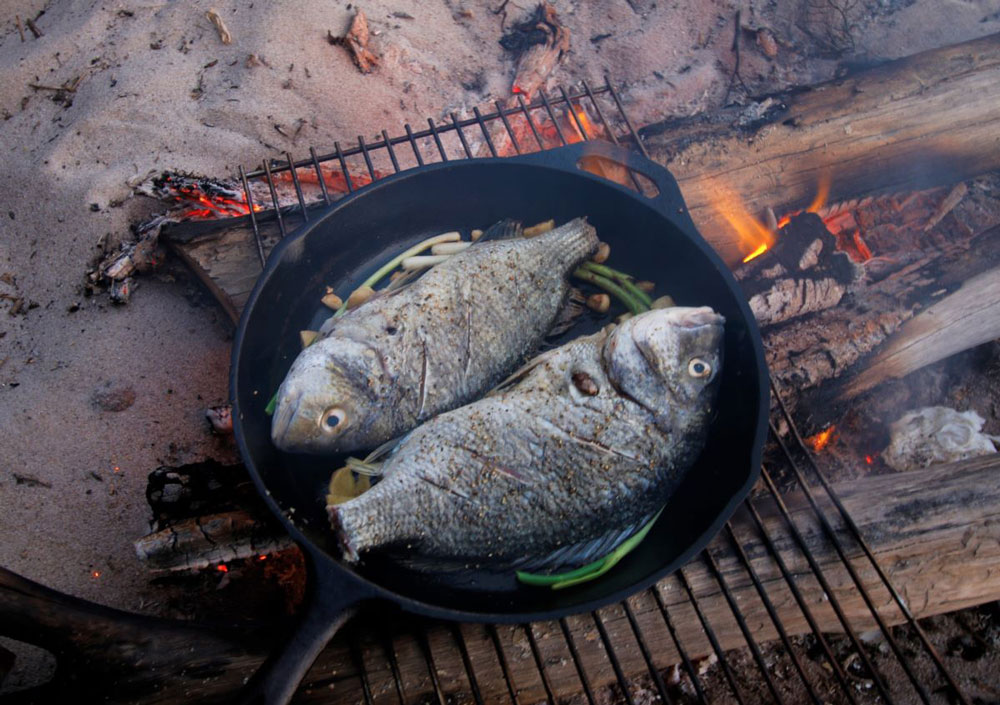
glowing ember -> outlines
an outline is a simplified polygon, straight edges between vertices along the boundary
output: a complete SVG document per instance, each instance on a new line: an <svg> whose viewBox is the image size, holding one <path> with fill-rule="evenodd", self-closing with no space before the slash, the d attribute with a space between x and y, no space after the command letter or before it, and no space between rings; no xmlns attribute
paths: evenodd
<svg viewBox="0 0 1000 705"><path fill-rule="evenodd" d="M95 570L91 572L91 576L93 579L97 579L101 577L101 572L97 570Z"/></svg>
<svg viewBox="0 0 1000 705"><path fill-rule="evenodd" d="M259 561L263 561L267 559L267 556L265 555L259 555L258 558Z"/></svg>
<svg viewBox="0 0 1000 705"><path fill-rule="evenodd" d="M865 462L869 465L873 464L873 459L871 455L866 455L865 458Z"/></svg>
<svg viewBox="0 0 1000 705"><path fill-rule="evenodd" d="M225 564L220 564L216 566L216 570L223 573L227 573L229 569L228 568Z"/></svg>
<svg viewBox="0 0 1000 705"><path fill-rule="evenodd" d="M823 431L805 439L814 452L820 452L828 445L832 438L835 430L835 426L831 426Z"/></svg>

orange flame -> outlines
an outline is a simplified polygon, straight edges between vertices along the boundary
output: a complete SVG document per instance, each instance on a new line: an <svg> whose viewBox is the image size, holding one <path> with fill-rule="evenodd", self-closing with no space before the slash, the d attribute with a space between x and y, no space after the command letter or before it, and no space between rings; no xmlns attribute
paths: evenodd
<svg viewBox="0 0 1000 705"><path fill-rule="evenodd" d="M747 262L763 253L774 244L774 235L765 225L747 211L739 197L730 189L726 186L716 183L713 187L712 205L719 215L728 223L739 238L740 245L746 254L742 262Z"/></svg>
<svg viewBox="0 0 1000 705"><path fill-rule="evenodd" d="M820 452L827 446L832 439L835 430L835 426L831 426L823 431L805 439L814 452Z"/></svg>
<svg viewBox="0 0 1000 705"><path fill-rule="evenodd" d="M819 181L817 187L817 193L810 205L806 208L806 212L813 213L818 213L826 204L829 194L831 183L831 177L829 171L825 171L820 174Z"/></svg>

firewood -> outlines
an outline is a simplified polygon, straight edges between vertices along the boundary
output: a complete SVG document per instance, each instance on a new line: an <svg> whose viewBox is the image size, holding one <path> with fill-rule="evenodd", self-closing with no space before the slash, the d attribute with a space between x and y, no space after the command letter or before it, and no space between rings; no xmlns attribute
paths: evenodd
<svg viewBox="0 0 1000 705"><path fill-rule="evenodd" d="M134 543L137 557L153 575L176 572L193 572L232 561L261 556L289 549L294 545L291 539L272 522L260 521L244 511L231 511L205 517L191 518L139 539Z"/></svg>
<svg viewBox="0 0 1000 705"><path fill-rule="evenodd" d="M973 277L964 283L958 291L945 297L902 325L858 375L851 376L837 395L838 400L850 399L888 379L902 377L911 372L960 352L1000 337L1000 267Z"/></svg>
<svg viewBox="0 0 1000 705"><path fill-rule="evenodd" d="M60 664L55 681L37 702L74 701L131 702L139 705L221 701L232 696L277 640L272 635L144 617L106 608L53 591L0 569L0 633L53 650ZM1000 517L999 455L904 473L865 477L836 485L835 489L888 575L918 618L1000 599L1000 549L993 529ZM856 632L872 628L871 615L804 497L795 491L783 499ZM747 511L740 509L730 522L789 634L804 634L809 627ZM808 575L809 568L769 496L752 502L802 593L822 632L842 631L827 596ZM297 703L356 703L362 698L355 665L343 641L337 640L321 654L298 694ZM725 531L708 548L759 642L774 639L776 632ZM703 560L697 558L682 569L724 650L745 644L717 582ZM553 693L560 702L579 694L580 683L573 667L559 668L562 661L572 664L561 630L543 622L531 626ZM461 625L469 658L479 673L495 674L478 680L484 703L509 702L492 639L481 625ZM615 684L615 673L595 633L592 616L568 617L565 623L594 689ZM447 698L467 692L463 661L451 627L432 626L427 635L437 669L438 684ZM647 591L628 600L658 668L667 669L680 659L655 602ZM404 624L388 637L409 698L435 697L422 653ZM676 578L667 578L656 587L692 659L712 651L696 618L688 617L692 608ZM527 650L520 627L498 627L499 638L523 702L543 701L547 695L533 670L533 660L517 656ZM391 692L393 672L378 646L365 657L370 687L377 692ZM870 570L860 571L887 624L902 623L903 617ZM614 644L632 643L631 628L619 605L599 611ZM647 670L638 649L618 649L623 674L629 679ZM820 496L820 504L838 532L842 527L833 507ZM861 567L860 553L851 543L847 548L851 560ZM335 690L326 687L333 672L337 677Z"/></svg>
<svg viewBox="0 0 1000 705"><path fill-rule="evenodd" d="M804 207L813 197L820 172L827 169L832 179L830 198L836 202L891 190L904 191L951 184L1000 168L1000 153L994 141L1000 125L1000 33L961 44L925 52L770 100L771 109L760 119L740 127L740 108L725 110L713 115L670 121L643 129L650 154L676 176L692 217L702 234L733 265L745 255L733 230L713 206L720 183L735 192L752 213L762 213L769 205L779 214Z"/></svg>
<svg viewBox="0 0 1000 705"><path fill-rule="evenodd" d="M889 254L895 271L877 269L888 265L872 260L864 264L864 277L846 286L844 294L831 306L807 316L763 332L769 370L781 388L805 391L825 385L816 395L826 401L847 399L862 389L854 387L853 376L883 358L880 348L892 335L897 335L892 350L907 348L916 339L930 335L939 326L948 326L947 342L925 354L915 350L895 359L895 364L881 363L877 370L866 375L862 383L870 387L892 374L915 370L914 363L929 364L944 355L960 352L990 334L989 322L981 316L954 318L946 322L927 314L904 334L900 328L923 309L937 303L943 295L959 290L966 281L1000 265L1000 225L967 239L959 237L948 239L942 247L910 247L907 240L902 251ZM768 252L736 271L751 300L782 301L779 279L776 291L768 291L766 273L782 267L774 261L786 247L798 252L803 248L788 241L804 233L811 242L813 235L794 224L805 216L797 216L779 235L775 253ZM765 308L761 322L772 323L777 314ZM808 307L809 298L788 298L794 304ZM854 391L847 393L842 385L851 385ZM798 399L795 395L788 400L794 407ZM958 326L969 330L957 335ZM986 330L973 330L986 324Z"/></svg>

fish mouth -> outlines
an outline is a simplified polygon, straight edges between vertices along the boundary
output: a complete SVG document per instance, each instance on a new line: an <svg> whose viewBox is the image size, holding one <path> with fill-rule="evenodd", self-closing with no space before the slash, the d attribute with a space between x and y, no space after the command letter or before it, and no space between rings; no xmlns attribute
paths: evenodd
<svg viewBox="0 0 1000 705"><path fill-rule="evenodd" d="M295 421L300 406L302 402L302 395L300 394L291 399L284 398L280 399L272 421L271 432L271 438L275 445L284 450L287 450L286 444L287 436Z"/></svg>
<svg viewBox="0 0 1000 705"><path fill-rule="evenodd" d="M677 326L690 329L723 324L724 318L709 307L693 307L691 308L678 308L673 310L672 322Z"/></svg>

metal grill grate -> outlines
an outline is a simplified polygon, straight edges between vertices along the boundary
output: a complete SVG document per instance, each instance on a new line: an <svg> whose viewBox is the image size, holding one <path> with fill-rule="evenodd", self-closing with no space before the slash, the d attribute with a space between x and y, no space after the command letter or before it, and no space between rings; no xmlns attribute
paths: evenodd
<svg viewBox="0 0 1000 705"><path fill-rule="evenodd" d="M742 504L742 524L728 523L712 545L686 566L640 596L585 616L558 620L558 632L545 632L546 625L523 625L515 629L490 625L440 625L421 620L362 619L345 637L351 667L326 679L311 679L312 696L325 683L322 702L400 703L435 702L439 705L469 699L477 705L507 701L519 705L543 700L554 705L568 696L555 680L577 679L577 696L591 705L606 701L599 690L609 682L626 705L640 705L636 682L643 681L660 701L813 703L838 702L969 702L878 561L859 529L808 450L777 390L771 387L779 407L771 426L771 439L780 452L776 463L763 469L758 491ZM249 206L257 257L263 264L268 249L260 224L273 219L283 238L294 221L307 222L313 205L328 204L339 195L329 189L323 166L335 165L343 179L343 193L352 193L361 183L382 177L375 160L387 160L393 171L456 157L445 146L458 140L460 157L486 156L551 148L574 140L601 137L648 154L611 83L595 89L583 82L581 90L541 96L529 105L519 94L514 105L461 120L452 112L450 122L417 131L405 124L405 136L391 138L382 130L381 139L343 149L336 141L333 152L319 155L311 148L309 159L264 162L259 170L239 173ZM789 489L803 495L809 521L818 526L839 562L822 567L803 531L785 500ZM808 627L817 656L806 663L778 613L776 581L781 579L781 600L793 601ZM817 601L806 596L818 590L834 614L850 646L847 658L839 654L817 619ZM891 655L877 666L856 625L872 620ZM461 674L436 662L433 641L440 641L442 631L460 656ZM750 654L725 649L717 631L731 615ZM265 180L273 208L254 212L252 181ZM294 204L281 203L275 177L288 172L294 191ZM842 602L856 592L868 610L864 620L850 617ZM315 172L319 194L308 204L300 178L303 169ZM773 630L783 648L766 656L756 638L763 631ZM904 648L883 615L896 609L891 621L906 624L908 645ZM707 605L706 584L721 593L728 616ZM518 633L523 634L531 658L511 659L512 643ZM719 567L719 543L727 545L739 573ZM601 652L614 678L598 677L593 654ZM709 676L699 666L706 654L714 654L719 666ZM690 689L670 687L665 677L685 673ZM552 656L548 643L561 637L568 659ZM415 678L403 663L422 662L427 677ZM746 673L756 668L764 689L748 687ZM748 598L755 596L763 610L750 620ZM662 652L673 651L679 663L672 675ZM778 433L775 423L788 426L790 441ZM794 543L795 561L779 542ZM768 580L761 575L762 564L775 569ZM356 171L350 161L360 156L364 170ZM612 621L625 626L612 635L608 625ZM833 572L850 577L831 583ZM651 630L666 628L663 636L652 637ZM779 537L775 533L775 520L785 529ZM640 179L631 175L636 188L642 190ZM527 692L542 696L525 700Z"/></svg>

